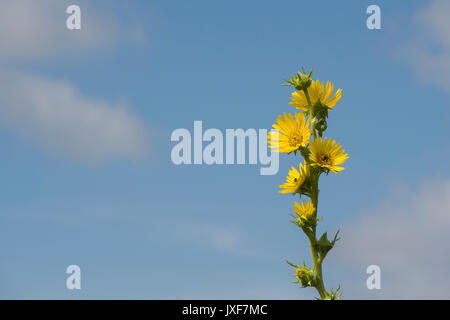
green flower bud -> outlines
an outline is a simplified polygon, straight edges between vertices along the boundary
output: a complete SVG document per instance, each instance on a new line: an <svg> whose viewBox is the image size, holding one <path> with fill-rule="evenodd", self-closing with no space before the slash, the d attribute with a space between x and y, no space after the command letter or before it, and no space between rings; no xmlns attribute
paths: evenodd
<svg viewBox="0 0 450 320"><path fill-rule="evenodd" d="M297 280L298 283L301 283L302 287L307 287L314 286L314 274L313 270L307 267L303 264L303 266L302 267L298 267L295 271L296 272L295 276Z"/></svg>
<svg viewBox="0 0 450 320"><path fill-rule="evenodd" d="M320 102L317 102L317 103L313 105L311 110L313 119L314 118L317 118L318 120L325 119L329 116L328 115L329 107L325 105Z"/></svg>
<svg viewBox="0 0 450 320"><path fill-rule="evenodd" d="M312 74L313 70L311 67L311 71L308 75L302 67L303 73L299 71L297 73L290 77L290 80L285 80L286 83L281 85L286 86L293 86L297 91L307 90L311 84L312 80Z"/></svg>
<svg viewBox="0 0 450 320"><path fill-rule="evenodd" d="M324 119L320 119L315 125L315 129L320 133L324 132L327 128L327 121Z"/></svg>

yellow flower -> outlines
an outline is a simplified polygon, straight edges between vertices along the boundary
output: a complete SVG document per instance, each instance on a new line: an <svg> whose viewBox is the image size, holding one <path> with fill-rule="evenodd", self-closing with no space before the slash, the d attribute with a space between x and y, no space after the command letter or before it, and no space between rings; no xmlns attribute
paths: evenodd
<svg viewBox="0 0 450 320"><path fill-rule="evenodd" d="M278 130L278 132L269 132L268 139L269 147L274 149L277 152L284 152L288 153L297 150L301 146L305 146L309 141L311 133L309 126L309 120L307 121L303 113L299 113L295 114L295 118L290 113L288 114L284 113L284 118L280 115L277 120L277 124L273 124L273 128Z"/></svg>
<svg viewBox="0 0 450 320"><path fill-rule="evenodd" d="M308 219L312 216L315 210L314 206L311 202L303 200L302 204L300 205L299 203L295 202L294 203L294 210L298 216L302 218L307 220Z"/></svg>
<svg viewBox="0 0 450 320"><path fill-rule="evenodd" d="M309 172L309 166L303 166L300 162L299 167L299 171L294 167L291 168L286 179L286 183L283 183L285 184L279 186L282 190L279 191L279 193L290 193L298 191L305 181L308 176Z"/></svg>
<svg viewBox="0 0 450 320"><path fill-rule="evenodd" d="M342 89L337 90L332 98L332 94L334 89L334 85L327 81L325 89L324 88L324 83L317 80L312 82L310 86L307 90L310 98L311 104L315 104L319 102L325 105L331 109L333 108L341 97ZM308 111L308 102L306 97L304 91L296 91L292 93L291 101L292 100L289 104L295 107L300 110L304 111Z"/></svg>
<svg viewBox="0 0 450 320"><path fill-rule="evenodd" d="M344 151L340 145L336 143L333 139L329 138L323 139L319 137L319 138L313 140L310 144L311 159L314 163L312 165L320 166L320 167L328 169L337 175L337 172L342 170L345 168L337 166L344 163L347 158L348 160L348 155L344 153Z"/></svg>

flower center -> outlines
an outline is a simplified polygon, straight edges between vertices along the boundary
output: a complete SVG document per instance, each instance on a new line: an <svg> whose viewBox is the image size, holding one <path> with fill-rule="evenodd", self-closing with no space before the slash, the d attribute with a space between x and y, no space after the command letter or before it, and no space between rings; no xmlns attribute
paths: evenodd
<svg viewBox="0 0 450 320"><path fill-rule="evenodd" d="M327 155L325 152L325 154L321 154L319 158L320 161L318 161L322 164L328 165L332 165L332 160L328 153Z"/></svg>
<svg viewBox="0 0 450 320"><path fill-rule="evenodd" d="M302 144L303 140L303 137L298 133L292 133L289 137L289 145L293 147L297 147Z"/></svg>

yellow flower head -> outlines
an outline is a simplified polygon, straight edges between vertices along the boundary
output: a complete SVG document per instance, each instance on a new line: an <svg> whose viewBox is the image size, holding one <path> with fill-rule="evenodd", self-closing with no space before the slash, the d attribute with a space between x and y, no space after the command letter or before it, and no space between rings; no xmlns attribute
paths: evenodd
<svg viewBox="0 0 450 320"><path fill-rule="evenodd" d="M273 128L278 130L278 132L269 132L268 139L269 147L274 149L274 151L288 153L297 150L301 146L305 146L309 141L311 134L309 127L309 120L307 121L303 113L299 113L295 114L295 117L290 114L284 113L284 117L280 115L277 120L277 124L273 124Z"/></svg>
<svg viewBox="0 0 450 320"><path fill-rule="evenodd" d="M302 204L300 205L299 203L295 202L294 203L294 210L298 216L304 219L308 220L313 214L315 210L314 206L311 202L303 200Z"/></svg>
<svg viewBox="0 0 450 320"><path fill-rule="evenodd" d="M324 83L317 80L312 82L310 86L307 90L310 98L311 104L315 104L319 102L324 105L325 105L331 109L337 104L341 97L342 89L338 89L333 97L332 94L334 89L334 85L327 81L325 89L324 87ZM304 111L308 111L308 102L304 92L302 91L296 91L292 93L291 101L292 100L289 104L295 107L300 110Z"/></svg>
<svg viewBox="0 0 450 320"><path fill-rule="evenodd" d="M336 143L333 139L329 138L323 138L319 137L319 138L313 140L310 144L311 159L314 163L312 165L320 166L320 167L328 169L337 175L337 172L342 170L345 168L337 166L344 163L347 158L348 160L348 155L344 153L344 151L340 145Z"/></svg>
<svg viewBox="0 0 450 320"><path fill-rule="evenodd" d="M294 167L291 168L286 179L286 183L283 183L285 184L279 186L282 190L279 191L279 193L294 193L299 190L305 181L309 174L309 166L303 166L300 162L299 166L299 170L298 170Z"/></svg>

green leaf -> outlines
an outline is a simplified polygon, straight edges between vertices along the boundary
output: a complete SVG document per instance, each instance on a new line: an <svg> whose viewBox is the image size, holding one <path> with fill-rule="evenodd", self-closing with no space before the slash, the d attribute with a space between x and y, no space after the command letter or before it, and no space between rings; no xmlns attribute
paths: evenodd
<svg viewBox="0 0 450 320"><path fill-rule="evenodd" d="M323 260L329 251L334 247L335 243L340 239L338 237L339 231L338 229L332 241L328 240L327 233L326 231L316 242L315 245L321 259Z"/></svg>
<svg viewBox="0 0 450 320"><path fill-rule="evenodd" d="M286 261L285 259L286 263L295 268L299 268L300 267L290 262L286 259Z"/></svg>
<svg viewBox="0 0 450 320"><path fill-rule="evenodd" d="M341 294L342 296L342 291L339 293L338 293L341 288L339 284L338 287L336 290L331 289L330 295L327 298L327 300L340 300Z"/></svg>

